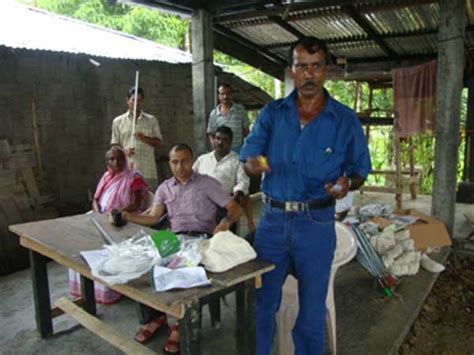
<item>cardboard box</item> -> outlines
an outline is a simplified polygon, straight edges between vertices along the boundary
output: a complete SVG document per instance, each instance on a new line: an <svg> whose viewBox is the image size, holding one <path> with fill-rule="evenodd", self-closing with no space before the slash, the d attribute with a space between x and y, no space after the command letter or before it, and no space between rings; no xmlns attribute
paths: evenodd
<svg viewBox="0 0 474 355"><path fill-rule="evenodd" d="M371 217L370 221L378 225L379 229L383 230L384 229L389 226L393 224L391 221L383 217L377 216L372 218Z"/></svg>
<svg viewBox="0 0 474 355"><path fill-rule="evenodd" d="M410 237L414 240L416 249L423 250L427 249L428 247L437 248L435 247L449 246L452 244L450 236L444 223L415 209L404 209L393 212L397 215L411 215L419 218L416 222L408 227L410 233Z"/></svg>

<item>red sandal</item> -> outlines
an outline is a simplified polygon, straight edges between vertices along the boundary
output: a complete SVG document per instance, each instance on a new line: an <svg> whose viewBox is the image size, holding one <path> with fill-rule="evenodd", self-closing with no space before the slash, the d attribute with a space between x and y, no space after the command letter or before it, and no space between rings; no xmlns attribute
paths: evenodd
<svg viewBox="0 0 474 355"><path fill-rule="evenodd" d="M165 314L162 314L145 325L141 327L135 335L135 341L142 344L147 342L148 341L154 336L157 331L167 325L167 318ZM148 329L144 328L146 327L152 324L156 325L156 328L152 331Z"/></svg>
<svg viewBox="0 0 474 355"><path fill-rule="evenodd" d="M179 326L180 325L176 324L170 327L170 336L166 342L163 348L163 351L167 354L174 354L172 355L180 354L180 343L179 339L178 341L170 339L170 338L173 333L174 332L178 332L178 340L179 338ZM172 348L177 350L174 351L170 351L169 349Z"/></svg>

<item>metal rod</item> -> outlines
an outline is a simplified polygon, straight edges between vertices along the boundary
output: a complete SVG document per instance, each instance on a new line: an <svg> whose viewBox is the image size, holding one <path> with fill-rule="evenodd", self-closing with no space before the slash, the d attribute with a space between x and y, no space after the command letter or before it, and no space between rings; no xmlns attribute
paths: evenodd
<svg viewBox="0 0 474 355"><path fill-rule="evenodd" d="M111 237L94 217L90 217L91 220L104 239L107 243L112 245L116 243L115 242Z"/></svg>

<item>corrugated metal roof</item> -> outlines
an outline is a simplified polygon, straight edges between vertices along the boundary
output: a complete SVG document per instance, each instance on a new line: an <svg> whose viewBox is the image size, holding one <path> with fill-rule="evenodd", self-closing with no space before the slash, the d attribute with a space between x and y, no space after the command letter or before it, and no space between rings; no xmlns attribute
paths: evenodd
<svg viewBox="0 0 474 355"><path fill-rule="evenodd" d="M70 53L77 54L81 53L97 57L106 57L111 58L156 61L171 63L192 63L192 54L177 49L161 45L154 42L116 31L100 27L19 4L0 2L0 44L7 47Z"/></svg>

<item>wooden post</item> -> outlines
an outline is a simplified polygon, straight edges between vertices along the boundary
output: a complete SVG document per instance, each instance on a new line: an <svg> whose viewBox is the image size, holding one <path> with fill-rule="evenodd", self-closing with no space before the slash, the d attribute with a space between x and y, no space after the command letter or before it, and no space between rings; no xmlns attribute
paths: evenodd
<svg viewBox="0 0 474 355"><path fill-rule="evenodd" d="M467 112L467 116L465 132L464 168L463 173L462 181L458 186L456 201L462 203L467 203L474 204L474 72L468 72L466 80L466 84L468 89Z"/></svg>
<svg viewBox="0 0 474 355"><path fill-rule="evenodd" d="M211 14L203 9L198 9L193 11L191 28L193 63L192 70L193 86L194 138L195 157L207 152L207 136L206 132L207 128L208 115L212 109L214 101L214 82L213 49L212 20Z"/></svg>
<svg viewBox="0 0 474 355"><path fill-rule="evenodd" d="M198 303L192 303L187 306L184 318L179 320L180 338L180 353L183 355L201 355L201 345L200 322L200 307Z"/></svg>
<svg viewBox="0 0 474 355"><path fill-rule="evenodd" d="M401 155L401 144L400 139L396 134L395 137L395 177L396 193L395 197L396 201L396 205L397 209L401 209L402 208L403 186L402 176Z"/></svg>
<svg viewBox="0 0 474 355"><path fill-rule="evenodd" d="M413 140L412 137L408 137L408 142L409 168L410 177L409 182L409 186L411 197L412 199L416 199L417 196L416 191L416 187L417 177L415 176L414 165L415 165L414 160L414 150L415 148L413 144Z"/></svg>
<svg viewBox="0 0 474 355"><path fill-rule="evenodd" d="M369 91L368 102L368 106L369 118L371 117L372 113L372 109L373 93L373 89L371 85L369 83ZM370 122L366 127L366 135L367 143L369 142L370 132Z"/></svg>
<svg viewBox="0 0 474 355"><path fill-rule="evenodd" d="M463 86L464 48L466 5L466 0L440 0L440 15L438 39L437 97L435 163L432 208L433 216L445 222L449 232L452 235L454 225L457 164L460 122L461 93Z"/></svg>
<svg viewBox="0 0 474 355"><path fill-rule="evenodd" d="M96 314L96 304L95 297L94 284L93 280L91 280L81 275L80 277L81 287L81 293L83 302L82 305L83 309L88 313L95 316Z"/></svg>
<svg viewBox="0 0 474 355"><path fill-rule="evenodd" d="M474 184L474 71L468 74L467 82L468 92L467 116L466 127L465 159L465 162L463 176L463 180Z"/></svg>
<svg viewBox="0 0 474 355"><path fill-rule="evenodd" d="M240 355L248 355L255 354L256 348L255 332L256 328L255 321L255 297L256 293L255 286L255 280L251 279L242 283L236 293L236 310L237 314L236 321L236 332L237 346L236 353Z"/></svg>
<svg viewBox="0 0 474 355"><path fill-rule="evenodd" d="M40 334L41 338L45 338L51 336L53 333L50 296L46 263L48 258L31 250L29 250L31 274L32 279L36 321L37 329Z"/></svg>

